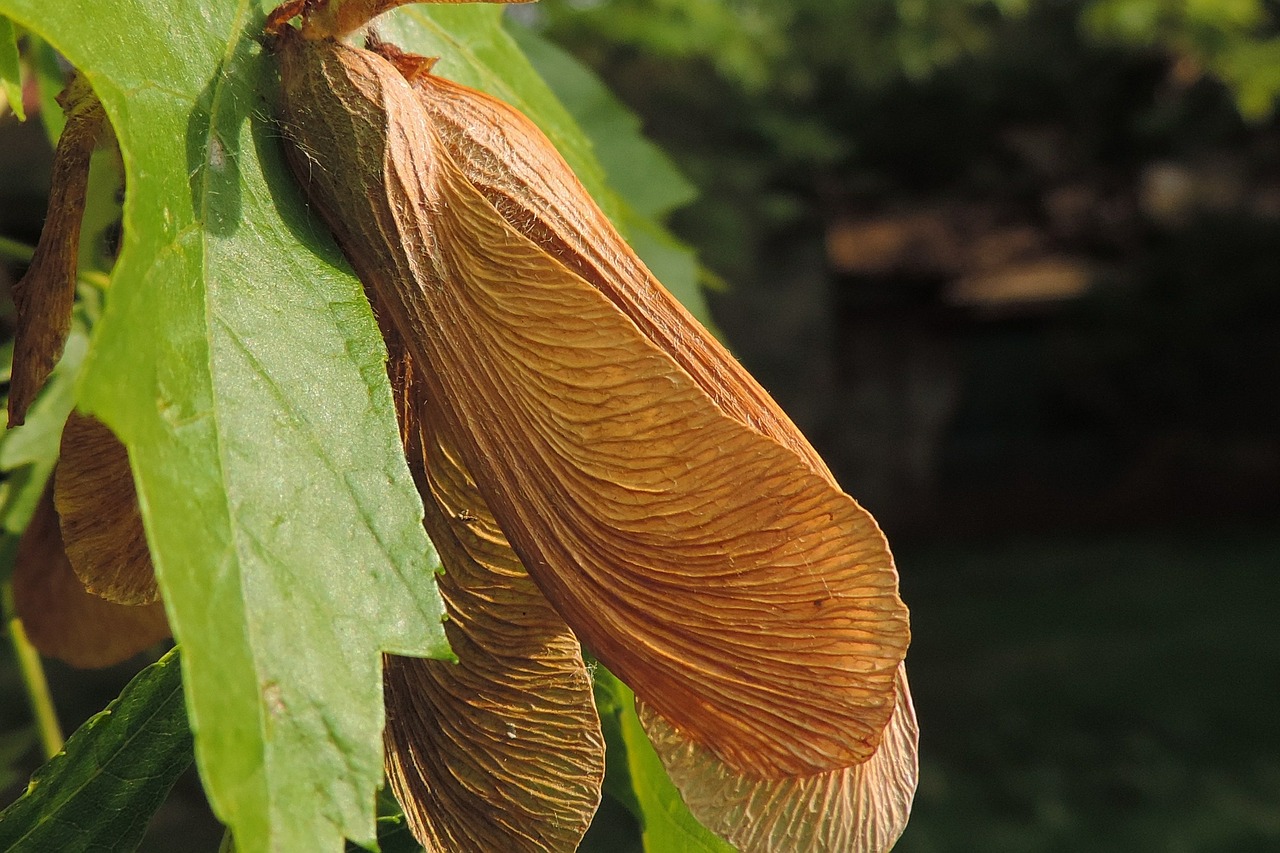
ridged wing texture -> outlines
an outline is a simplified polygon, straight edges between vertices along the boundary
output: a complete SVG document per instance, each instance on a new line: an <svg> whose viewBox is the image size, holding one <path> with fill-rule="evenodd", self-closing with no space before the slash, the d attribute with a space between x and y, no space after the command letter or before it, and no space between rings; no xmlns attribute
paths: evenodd
<svg viewBox="0 0 1280 853"><path fill-rule="evenodd" d="M72 412L64 429L55 480L54 498L61 524L62 537L70 563L85 588L96 595L121 604L138 605L158 601L160 596L144 531L126 449L105 425L93 418Z"/></svg>
<svg viewBox="0 0 1280 853"><path fill-rule="evenodd" d="M387 656L384 682L388 717L386 733L388 775L416 836L428 851L575 851L598 805L604 770L604 746L591 686L576 638L529 578L457 458L428 426L407 413L414 409L412 371L393 346L393 381L402 389L400 410L412 466L423 494L426 526L446 570L437 580L449 618L444 627L459 663Z"/></svg>
<svg viewBox="0 0 1280 853"><path fill-rule="evenodd" d="M47 217L27 274L12 288L16 317L12 375L9 388L8 419L10 427L23 424L28 407L40 391L61 354L69 332L77 277L77 260L91 154L106 125L105 112L82 75L78 75L60 99L67 108L67 122L55 151Z"/></svg>
<svg viewBox="0 0 1280 853"><path fill-rule="evenodd" d="M809 775L864 761L873 754L894 706L894 679L908 641L907 619L883 537L864 511L797 453L719 408L699 383L610 300L509 224L457 167L404 79L379 56L335 44L307 45L284 51L285 121L294 168L367 286L378 289L384 324L394 325L422 372L440 423L529 573L582 640L659 713L731 766L763 778Z"/></svg>
<svg viewBox="0 0 1280 853"><path fill-rule="evenodd" d="M905 650L908 632L891 564L885 565L882 537L855 503L810 469L790 450L724 414L695 382L606 298L511 228L448 162L442 162L438 203L456 215L438 219L419 241L436 240L440 290L424 281L432 305L422 317L419 299L403 306L410 324L428 327L420 340L430 363L452 365L435 376L447 425L529 571L579 635L610 668L683 730L738 768L765 776L794 775L840 767L869 757L891 710L893 673ZM469 333L445 341L438 328L468 329ZM401 219L405 232L419 219Z"/></svg>
<svg viewBox="0 0 1280 853"><path fill-rule="evenodd" d="M712 336L661 285L609 221L551 143L527 117L500 100L434 75L419 72L421 63L389 46L378 47L411 76L411 80L446 147L466 176L511 225L597 289L638 325L643 334L682 367L719 407L736 420L773 437L806 459L815 470L828 474L825 464L782 410L724 347Z"/></svg>
<svg viewBox="0 0 1280 853"><path fill-rule="evenodd" d="M898 672L895 710L878 751L865 763L842 770L802 778L779 780L755 780L742 776L680 734L647 707L637 702L641 723L691 812L705 825L734 844L743 853L883 853L893 846L907 823L918 775L917 727L904 666Z"/></svg>
<svg viewBox="0 0 1280 853"><path fill-rule="evenodd" d="M758 384L672 299L602 215L587 192L543 135L525 116L497 99L423 72L424 63L389 46L374 45L409 78L463 172L507 221L602 292L670 355L727 413L795 450L816 471L831 478L825 464ZM717 796L697 799L697 813L723 834L749 850L887 850L905 826L916 784L916 732L904 667L900 669L898 703L879 751L862 766L781 782L749 781L648 714L665 737L655 737L654 745L679 772L685 787L702 781L695 795L711 789ZM706 764L688 761L698 757L708 758Z"/></svg>
<svg viewBox="0 0 1280 853"><path fill-rule="evenodd" d="M81 668L105 667L121 662L168 637L170 633L162 603L132 606L111 602L87 592L72 570L64 550L51 494L47 490L19 544L12 579L15 608L33 645L42 653Z"/></svg>

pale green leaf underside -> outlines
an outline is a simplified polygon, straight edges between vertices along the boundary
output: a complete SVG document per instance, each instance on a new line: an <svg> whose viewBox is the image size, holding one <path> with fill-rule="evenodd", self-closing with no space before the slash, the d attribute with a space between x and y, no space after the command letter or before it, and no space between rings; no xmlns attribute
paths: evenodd
<svg viewBox="0 0 1280 853"><path fill-rule="evenodd" d="M697 192L667 155L640 133L640 121L584 64L529 29L513 27L513 36L543 78L548 82L590 139L604 171L608 194L617 193L616 211L610 216L656 277L703 324L711 327L711 316L704 293L699 285L700 271L693 250L678 241L660 224L667 214L691 201Z"/></svg>
<svg viewBox="0 0 1280 853"><path fill-rule="evenodd" d="M86 366L79 403L111 425L130 448L143 511L176 636L183 641L188 703L201 771L214 808L235 830L239 850L338 850L345 836L368 842L374 837L373 799L382 777L380 650L445 656L433 554L420 524L420 505L399 446L381 342L361 290L320 225L310 217L284 166L272 114L276 88L274 65L258 44L265 6L196 0L68 2L0 0L0 11L45 38L87 74L113 120L126 166L125 242Z"/></svg>
<svg viewBox="0 0 1280 853"><path fill-rule="evenodd" d="M34 773L27 791L0 814L0 849L79 853L134 850L141 839L149 819L179 776L191 763L191 741L184 705L178 653L176 649L138 675L108 708L89 720L69 738L63 751Z"/></svg>
<svg viewBox="0 0 1280 853"><path fill-rule="evenodd" d="M697 191L678 170L668 155L640 133L641 120L616 98L598 77L569 53L528 28L513 25L511 32L516 41L542 77L553 89L578 124L591 140L611 187L639 215L646 218L660 218L692 201Z"/></svg>

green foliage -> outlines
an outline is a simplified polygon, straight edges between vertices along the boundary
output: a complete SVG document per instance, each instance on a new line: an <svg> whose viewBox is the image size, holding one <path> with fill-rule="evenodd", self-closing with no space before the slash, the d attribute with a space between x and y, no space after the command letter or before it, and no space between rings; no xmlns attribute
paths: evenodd
<svg viewBox="0 0 1280 853"><path fill-rule="evenodd" d="M1280 43L1273 5L1260 0L1236 0L1169 3L1162 0L1095 0L1086 9L1083 21L1088 30L1100 39L1166 50L1187 65L1191 73L1206 72L1218 78L1233 91L1241 115L1259 122L1271 115L1280 92Z"/></svg>
<svg viewBox="0 0 1280 853"><path fill-rule="evenodd" d="M676 61L699 60L710 64L720 76L754 93L780 90L798 94L812 89L821 74L833 70L855 85L882 85L900 76L918 78L988 45L992 23L1002 14L1018 14L1028 6L1027 0L782 0L607 0L587 6L570 0L549 0L528 14L571 43L598 44L586 52L596 57L613 45L624 45L647 56Z"/></svg>
<svg viewBox="0 0 1280 853"><path fill-rule="evenodd" d="M645 735L635 712L633 692L602 667L596 667L594 679L597 703L610 752L606 789L609 794L632 811L642 826L645 853L732 853L734 848L708 831L691 815L675 787L668 778L659 758ZM617 744L624 747L624 755L618 756Z"/></svg>
<svg viewBox="0 0 1280 853"><path fill-rule="evenodd" d="M697 193L668 156L640 133L640 121L580 61L527 28L515 27L512 34L539 74L555 92L592 143L610 188L619 197L612 219L653 272L696 318L709 327L712 321L699 280L702 276L694 251L676 239L660 224L667 215L690 202Z"/></svg>
<svg viewBox="0 0 1280 853"><path fill-rule="evenodd" d="M88 76L113 121L127 173L124 243L80 387L79 404L109 424L128 445L152 549L175 635L183 644L192 727L198 732L197 758L214 810L233 827L241 850L333 848L343 836L373 840L372 796L382 780L380 650L443 656L442 606L431 580L437 563L420 524L421 509L400 448L377 330L359 286L305 210L287 174L269 117L275 70L257 42L265 10L194 2L157 4L148 16L129 5L98 4L92 17L68 6L10 0L2 10L47 39Z"/></svg>
<svg viewBox="0 0 1280 853"><path fill-rule="evenodd" d="M377 804L377 849L382 853L422 853L423 849L412 835L405 817L398 802L388 789L384 788L379 794ZM346 846L346 853L359 853L363 848L349 841Z"/></svg>
<svg viewBox="0 0 1280 853"><path fill-rule="evenodd" d="M5 475L0 484L0 579L8 577L20 535L25 529L44 490L58 455L62 428L75 403L75 383L90 342L83 322L79 319L73 325L62 358L56 366L45 389L32 406L23 425L0 433L0 471ZM6 366L11 358L11 346L4 359Z"/></svg>
<svg viewBox="0 0 1280 853"><path fill-rule="evenodd" d="M712 62L721 73L748 86L759 87L767 83L770 68L787 49L786 39L779 26L781 10L755 0L620 0L591 4L576 3L571 0L556 0L534 7L528 14L536 19L549 21L558 32L572 42L587 41L594 37L602 44L628 44L649 55L670 59L704 58Z"/></svg>
<svg viewBox="0 0 1280 853"><path fill-rule="evenodd" d="M65 74L60 64L56 50L46 41L33 33L27 32L26 37L27 48L26 52L36 79L39 97L41 120L52 145L56 143L65 125L65 117L61 107L55 99L65 84Z"/></svg>
<svg viewBox="0 0 1280 853"><path fill-rule="evenodd" d="M597 60L618 46L667 60L708 62L721 77L755 93L780 92L802 98L831 74L850 87L878 89L899 79L922 80L966 57L980 55L990 48L1003 22L1050 4L1018 0L694 0L605 0L587 5L571 0L546 0L528 15ZM1231 87L1244 116L1260 120L1271 113L1280 87L1280 43L1273 5L1261 0L1170 2L1166 0L1093 0L1080 5L1085 29L1098 39L1156 48L1189 61Z"/></svg>
<svg viewBox="0 0 1280 853"><path fill-rule="evenodd" d="M0 814L0 849L86 853L90 851L126 851L136 849L149 819L178 777L191 764L191 739L184 707L179 657L176 649L138 675L106 709L88 721L67 742L64 750L34 774L26 792Z"/></svg>
<svg viewBox="0 0 1280 853"><path fill-rule="evenodd" d="M420 524L421 508L403 459L383 363L386 355L361 288L321 224L311 217L283 162L272 110L278 80L258 38L270 4L153 3L143 12L119 0L95 6L95 13L29 0L0 0L0 10L28 30L27 54L46 104L61 83L53 47L87 75L112 120L125 170L124 239L93 340L79 331L25 426L0 438L0 463L15 471L0 488L0 517L14 542L54 462L62 423L74 403L107 422L128 447L156 569L183 658L196 761L214 811L234 829L237 850L335 849L343 840L414 849L396 814L375 819L371 806L381 779L381 651L447 656L433 576L439 564ZM503 28L500 8L468 6L403 9L379 21L380 34L412 51L442 57L437 71L517 105L546 131L603 208L704 318L693 257L656 220L689 196L689 187L659 154L636 139L637 123L573 68L560 81L566 91L592 94L596 149ZM81 264L100 262L97 244L115 189L109 158L96 157ZM615 194L594 150L619 158L619 149L646 156L655 178ZM141 798L98 806L84 832L143 823L156 802ZM134 688L113 711L113 722L147 725L148 705ZM53 795L69 777L52 764L41 780ZM60 111L45 106L47 127L60 131Z"/></svg>
<svg viewBox="0 0 1280 853"><path fill-rule="evenodd" d="M19 119L25 121L25 113L22 96L21 73L16 35L12 22L0 15L0 97L4 98L10 108Z"/></svg>

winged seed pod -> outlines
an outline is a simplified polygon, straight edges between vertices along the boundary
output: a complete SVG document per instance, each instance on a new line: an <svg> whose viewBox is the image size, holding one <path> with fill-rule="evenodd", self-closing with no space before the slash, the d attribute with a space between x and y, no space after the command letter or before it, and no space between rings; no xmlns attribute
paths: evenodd
<svg viewBox="0 0 1280 853"><path fill-rule="evenodd" d="M97 596L86 590L74 572L65 550L51 492L48 488L37 505L33 516L22 536L15 556L12 580L15 609L32 644L43 654L58 658L76 667L91 668L105 667L121 662L168 637L170 632L162 604L158 602L139 606L123 605Z"/></svg>
<svg viewBox="0 0 1280 853"><path fill-rule="evenodd" d="M468 476L423 409L414 367L392 330L387 335L390 373L409 464L423 499L425 525L446 570L436 579L449 616L444 626L458 664L387 655L384 676L388 720L385 734L387 774L415 835L430 853L470 850L559 851L576 849L599 803L604 773L604 746L590 682L577 639L533 584Z"/></svg>
<svg viewBox="0 0 1280 853"><path fill-rule="evenodd" d="M874 521L837 487L808 445L767 396L656 284L605 221L546 140L525 119L469 90L453 89L458 98L498 117L488 145L449 131L429 92L411 90L403 74L379 56L284 27L277 38L284 86L281 112L292 166L367 287L385 332L400 339L421 377L421 401L530 574L561 616L644 699L651 733L663 726L709 770L718 766L741 784L733 796L768 796L793 823L850 823L890 814L893 823L863 837L896 838L914 785L914 726L900 665L909 635L891 558ZM881 774L855 771L877 755L892 715ZM845 797L861 802L854 819L825 815ZM421 82L425 60L398 64ZM835 837L819 828L812 849L840 849L821 840ZM900 784L890 792L873 783L887 774ZM811 796L816 789L837 793L824 804ZM891 809L874 804L881 795L894 798ZM764 837L752 849L777 849Z"/></svg>
<svg viewBox="0 0 1280 853"><path fill-rule="evenodd" d="M81 668L114 665L169 635L147 548L125 449L103 424L73 412L64 428L54 484L42 498L14 556L14 605L37 649ZM55 153L48 216L30 267L13 291L17 317L8 408L10 428L19 425L63 350L71 325L77 278L77 260L91 155L97 146L113 139L103 108L84 77L77 74L57 99L68 116Z"/></svg>
<svg viewBox="0 0 1280 853"><path fill-rule="evenodd" d="M499 100L427 73L433 63L371 38L371 48L392 62L411 82L449 150L470 181L490 200L506 219L637 318L651 339L659 340L723 407L741 412L757 429L796 449L818 471L830 476L819 457L756 383L710 336L689 337L678 332L696 323L657 281L606 219L548 141L526 117ZM641 720L671 776L695 816L744 850L883 850L891 846L906 824L917 781L916 743L918 734L904 666L899 667L895 709L881 746L870 760L846 769L793 780L771 781L746 778L686 740L642 705ZM712 350L712 357L696 357L699 347ZM769 406L750 405L763 399Z"/></svg>
<svg viewBox="0 0 1280 853"><path fill-rule="evenodd" d="M92 152L109 129L102 106L84 76L77 74L57 99L68 117L55 151L47 218L28 270L13 289L16 318L12 373L8 397L8 423L11 428L23 424L27 409L48 378L63 349L69 332L76 285L77 258Z"/></svg>
<svg viewBox="0 0 1280 853"><path fill-rule="evenodd" d="M126 449L106 426L92 418L72 411L63 431L59 456L51 481L20 541L13 574L15 608L33 644L43 653L84 669L117 664L171 635L157 586L133 486Z"/></svg>
<svg viewBox="0 0 1280 853"><path fill-rule="evenodd" d="M111 601L128 605L144 605L158 601L160 596L141 519L126 448L108 428L97 419L72 411L64 428L54 479L54 500L68 557L76 575L88 591Z"/></svg>

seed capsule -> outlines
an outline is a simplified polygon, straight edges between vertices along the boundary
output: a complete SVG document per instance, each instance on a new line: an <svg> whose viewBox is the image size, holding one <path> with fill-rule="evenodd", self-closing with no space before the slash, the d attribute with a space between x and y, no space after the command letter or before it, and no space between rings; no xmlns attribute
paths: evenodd
<svg viewBox="0 0 1280 853"><path fill-rule="evenodd" d="M914 784L914 721L901 664L910 635L891 556L875 521L838 487L811 447L756 383L665 293L599 212L548 141L521 115L479 93L430 77L428 61L381 46L377 54L306 34L278 30L283 90L281 117L294 173L361 277L387 339L399 343L419 383L419 406L538 587L579 638L641 697L647 727L676 777L683 746L703 779L728 779L727 795L772 827L746 841L747 849L776 850L768 838L787 820L824 825L810 834L816 851L856 835L874 846L900 832ZM835 799L893 798L843 806L845 817L812 811Z"/></svg>

